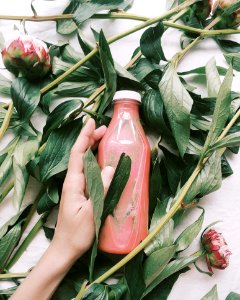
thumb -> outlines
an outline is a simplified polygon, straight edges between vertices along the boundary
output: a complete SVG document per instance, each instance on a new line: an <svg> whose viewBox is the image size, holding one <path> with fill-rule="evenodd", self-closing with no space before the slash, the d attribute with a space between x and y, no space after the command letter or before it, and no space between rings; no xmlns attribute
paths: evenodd
<svg viewBox="0 0 240 300"><path fill-rule="evenodd" d="M104 194L105 196L107 192L111 182L113 178L114 172L115 171L113 167L109 166L107 166L102 169L101 174L102 179L104 188Z"/></svg>

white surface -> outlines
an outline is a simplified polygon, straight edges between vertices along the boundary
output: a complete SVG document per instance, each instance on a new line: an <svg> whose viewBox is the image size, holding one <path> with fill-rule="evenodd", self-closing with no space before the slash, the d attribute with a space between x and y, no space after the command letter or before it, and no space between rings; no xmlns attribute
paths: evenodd
<svg viewBox="0 0 240 300"><path fill-rule="evenodd" d="M225 237L233 254L230 259L230 266L224 271L220 271L216 270L213 277L209 277L196 271L194 267L188 272L182 275L174 287L170 295L169 300L176 300L180 299L197 300L207 293L216 283L218 287L219 299L224 300L228 293L232 291L240 293L240 253L239 249L240 243L240 223L239 219L240 211L240 203L239 199L240 191L240 186L239 182L240 174L240 155L234 155L230 154L230 162L234 172L232 176L223 181L222 189L206 197L202 200L201 204L206 210L206 214L203 228L213 221L220 220L224 221L215 226ZM214 41L209 39L200 43L193 51L185 57L179 68L180 71L189 69L200 66L205 65L210 58L215 57L219 65L224 65L225 63L222 55ZM22 272L27 270L35 264L48 245L47 241L41 232L34 240L25 253L18 262L11 270L15 272ZM89 24L97 30L103 29L105 33L108 37L126 30L131 27L136 25L140 22L125 20L97 20L86 23L84 30L88 37L92 38ZM117 42L110 46L115 60L124 65L128 62L133 52L138 45L142 30ZM55 33L55 22L44 22L40 23L26 22L26 28L28 32L38 38L53 42L61 41L65 38ZM159 15L165 10L165 1L153 0L136 0L131 11L136 14L152 17ZM30 0L9 0L0 2L0 14L17 15L31 15ZM48 15L61 13L67 1L51 1L35 0L34 5L39 15ZM164 50L167 58L171 58L176 51L180 50L179 39L181 33L176 30L169 29L163 38ZM16 213L15 209L11 206L10 198L0 205L0 225ZM18 28L22 29L20 22L6 21L0 21L0 30L4 35L7 40L13 35L14 23ZM32 180L27 193L24 205L35 196L39 187L36 182ZM182 229L195 220L199 213L197 209L190 212L181 227ZM199 238L192 245L185 253L194 253L199 247ZM234 83L235 90L239 92L239 75L236 75ZM39 111L34 115L41 124L41 117ZM75 37L69 40L73 45L77 45ZM8 138L6 137L0 146L6 143ZM0 282L0 288L6 285ZM32 226L37 219L37 215L34 222L33 220L31 224ZM193 84L197 82L193 79ZM38 124L39 128L43 125Z"/></svg>

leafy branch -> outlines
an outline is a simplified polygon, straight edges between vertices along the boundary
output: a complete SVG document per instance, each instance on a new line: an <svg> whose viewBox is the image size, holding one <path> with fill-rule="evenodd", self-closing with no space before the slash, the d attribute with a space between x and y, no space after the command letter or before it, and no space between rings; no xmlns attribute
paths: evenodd
<svg viewBox="0 0 240 300"><path fill-rule="evenodd" d="M211 155L204 158L203 161L199 161L195 169L189 178L176 197L172 206L169 210L167 214L161 219L159 223L139 245L132 251L110 269L102 275L96 279L93 283L87 286L86 290L90 288L94 283L100 283L104 281L125 265L147 246L169 221L181 208L185 198L189 190L199 174L206 164L211 156ZM240 116L240 110L238 110L234 116L218 138L218 141L221 141L227 134L236 121ZM224 148L218 151L221 156L226 149Z"/></svg>

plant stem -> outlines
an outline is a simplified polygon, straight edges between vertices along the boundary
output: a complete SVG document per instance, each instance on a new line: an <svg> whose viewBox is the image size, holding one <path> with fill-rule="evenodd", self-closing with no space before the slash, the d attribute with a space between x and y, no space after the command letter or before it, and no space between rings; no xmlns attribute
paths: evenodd
<svg viewBox="0 0 240 300"><path fill-rule="evenodd" d="M1 127L0 130L0 140L2 139L5 133L8 128L11 118L11 117L13 113L14 105L13 107L13 103L12 100L9 104L8 109L7 111Z"/></svg>
<svg viewBox="0 0 240 300"><path fill-rule="evenodd" d="M0 15L0 19L3 20L10 20L29 21L38 22L51 21L66 20L73 19L74 15L75 14L63 14L61 15L40 16L23 16L25 15L20 16L16 16ZM131 14L124 12L120 11L122 12L116 12L97 14L95 14L89 18L93 19L128 19L140 21L145 21L149 19L148 17Z"/></svg>
<svg viewBox="0 0 240 300"><path fill-rule="evenodd" d="M0 274L0 280L2 279L6 279L19 278L23 278L27 277L29 273L27 272L23 272L25 273L12 273Z"/></svg>
<svg viewBox="0 0 240 300"><path fill-rule="evenodd" d="M198 0L187 0L178 6L159 16L148 20L120 34L113 36L106 41L110 44L131 34L144 28L154 24L177 13L182 10L196 2ZM70 74L76 70L95 55L98 51L98 47L95 47L92 51L77 63L49 84L42 88L40 91L43 95L45 93L54 87L67 77Z"/></svg>
<svg viewBox="0 0 240 300"><path fill-rule="evenodd" d="M0 204L12 189L14 186L14 181L10 181L9 183L1 194L0 197Z"/></svg>
<svg viewBox="0 0 240 300"><path fill-rule="evenodd" d="M238 29L229 29L217 30L213 30L201 29L188 26L168 21L164 21L162 22L164 26L170 27L178 29L185 31L191 32L192 33L201 34L205 36L226 35L233 34L239 34L240 32L240 30Z"/></svg>
<svg viewBox="0 0 240 300"><path fill-rule="evenodd" d="M122 267L140 252L148 245L157 234L161 231L164 226L175 214L180 208L181 210L181 205L191 186L211 156L212 154L204 159L201 163L199 162L195 169L187 181L181 189L176 197L176 200L165 216L163 216L159 223L149 234L138 246L110 269L94 281L88 286L86 287L86 291L90 287L95 283L100 283L104 281ZM238 110L229 123L223 131L218 140L224 138L229 131L240 115L240 110ZM218 150L221 156L227 148L225 148ZM77 298L80 299L82 298Z"/></svg>
<svg viewBox="0 0 240 300"><path fill-rule="evenodd" d="M222 140L227 134L231 128L240 116L240 108L235 114L231 120L225 128L217 140L218 141Z"/></svg>
<svg viewBox="0 0 240 300"><path fill-rule="evenodd" d="M209 29L210 29L218 23L221 19L222 18L218 16L209 24L204 28L204 32L200 34L197 38L192 41L186 48L181 51L177 53L173 56L172 60L171 60L175 67L176 68L181 60L191 48L192 48L200 41L205 38L208 34L206 34Z"/></svg>
<svg viewBox="0 0 240 300"><path fill-rule="evenodd" d="M87 285L88 282L89 281L85 280L82 285L80 290L76 298L76 300L81 300L84 295L85 289Z"/></svg>
<svg viewBox="0 0 240 300"><path fill-rule="evenodd" d="M11 268L18 260L22 255L33 239L42 227L46 220L49 214L49 212L45 212L40 218L31 230L27 236L17 250L13 256L8 263L6 267L7 270L11 269Z"/></svg>

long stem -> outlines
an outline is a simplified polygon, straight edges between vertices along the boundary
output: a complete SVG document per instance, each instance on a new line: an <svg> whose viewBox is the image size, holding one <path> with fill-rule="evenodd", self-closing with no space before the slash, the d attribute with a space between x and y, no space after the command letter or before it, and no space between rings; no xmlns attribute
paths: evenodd
<svg viewBox="0 0 240 300"><path fill-rule="evenodd" d="M31 230L27 236L17 250L11 259L8 263L6 267L7 270L9 270L18 260L22 255L33 239L42 227L46 220L49 214L49 212L45 212L40 218Z"/></svg>
<svg viewBox="0 0 240 300"><path fill-rule="evenodd" d="M73 19L74 15L72 14L63 14L61 15L40 16L23 16L25 15L20 16L16 16L0 15L0 19L3 20L10 20L29 21L38 22L51 21L66 20ZM89 18L94 19L128 19L140 21L145 21L150 19L144 16L141 16L124 12L112 12L110 13L95 14Z"/></svg>
<svg viewBox="0 0 240 300"><path fill-rule="evenodd" d="M142 29L160 21L171 16L175 14L196 2L198 0L189 0L184 2L175 8L174 8L163 14L155 18L150 19L120 34L113 36L106 41L110 44L131 34ZM49 84L44 87L39 91L43 94L45 93L54 87L67 77L70 74L76 70L86 62L92 58L98 52L98 48L96 46L92 51L77 63Z"/></svg>
<svg viewBox="0 0 240 300"><path fill-rule="evenodd" d="M86 286L86 290L95 283L100 283L104 281L122 267L134 257L147 246L157 234L161 231L164 226L175 214L181 207L181 205L191 186L197 177L200 172L204 167L207 162L211 156L205 158L202 162L198 164L193 172L185 184L181 189L179 194L176 200L166 215L161 219L159 223L149 234L136 248L110 269L98 278L87 287ZM225 137L240 115L240 110L236 112L236 113L223 131L218 140L220 140ZM224 148L219 150L219 153L222 155L226 149ZM80 299L82 298L77 298Z"/></svg>
<svg viewBox="0 0 240 300"><path fill-rule="evenodd" d="M210 23L204 28L204 32L200 34L197 38L192 41L186 48L179 52L175 54L173 58L172 59L173 64L177 67L182 58L185 56L188 51L196 45L196 44L207 36L208 36L207 31L217 24L221 19L222 18L218 16Z"/></svg>
<svg viewBox="0 0 240 300"><path fill-rule="evenodd" d="M164 21L162 22L164 26L170 27L193 33L199 34L203 34L205 36L209 36L224 35L235 34L239 34L240 32L240 30L238 29L231 29L213 30L201 29L184 25L168 21Z"/></svg>
<svg viewBox="0 0 240 300"><path fill-rule="evenodd" d="M23 278L27 277L29 273L27 272L23 272L25 273L12 273L0 274L0 281L1 279L5 279L9 280L7 279L19 278Z"/></svg>
<svg viewBox="0 0 240 300"><path fill-rule="evenodd" d="M9 106L4 119L2 125L0 129L0 140L2 139L5 133L8 128L11 118L11 117L13 113L14 105L13 107L13 102L10 102Z"/></svg>

